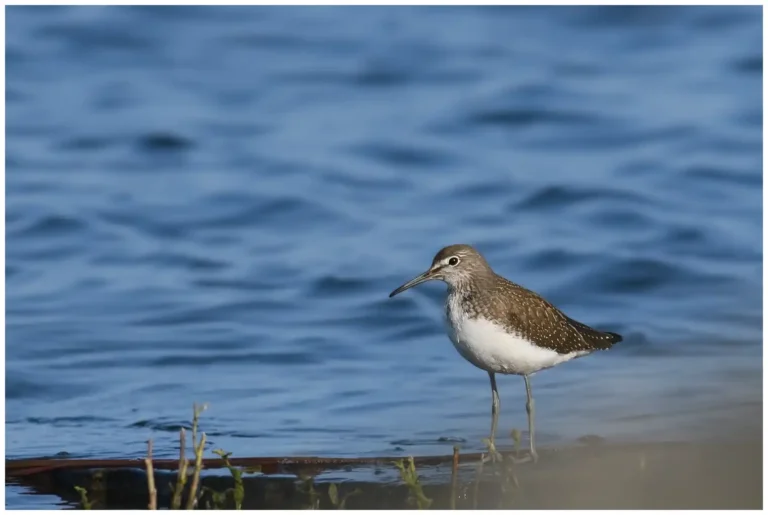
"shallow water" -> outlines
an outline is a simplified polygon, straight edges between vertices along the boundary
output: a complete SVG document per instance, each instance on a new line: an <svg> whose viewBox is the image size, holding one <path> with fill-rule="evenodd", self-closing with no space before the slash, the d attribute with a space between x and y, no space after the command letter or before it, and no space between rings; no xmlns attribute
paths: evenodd
<svg viewBox="0 0 768 515"><path fill-rule="evenodd" d="M441 319L444 285L428 284L388 300L390 290L424 269L440 246L460 242L475 244L499 273L540 293L580 321L624 334L625 341L611 350L543 372L534 378L539 446L563 445L589 433L614 441L689 439L714 435L735 414L759 429L762 400L762 239L761 12L759 8L28 8L7 9L6 458L33 457L65 452L75 457L130 457L143 455L149 437L158 456L174 456L178 429L189 421L192 401L211 403L202 423L211 444L239 455L356 455L449 453L456 440L476 451L489 428L490 394L487 375L463 361L445 336ZM516 377L500 377L501 429L525 426L523 381ZM31 505L9 488L7 507Z"/></svg>

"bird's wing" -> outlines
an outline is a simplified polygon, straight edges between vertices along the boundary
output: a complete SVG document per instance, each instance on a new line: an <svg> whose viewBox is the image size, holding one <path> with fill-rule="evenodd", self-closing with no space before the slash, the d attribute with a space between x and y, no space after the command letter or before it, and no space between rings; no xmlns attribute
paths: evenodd
<svg viewBox="0 0 768 515"><path fill-rule="evenodd" d="M570 318L552 304L538 294L519 285L506 281L501 287L505 290L504 294L516 298L517 302L512 303L512 309L507 310L507 326L520 329L525 337L533 341L538 345L555 351L562 354L579 351L605 350L622 340L621 336L615 333L599 331Z"/></svg>
<svg viewBox="0 0 768 515"><path fill-rule="evenodd" d="M617 333L600 331L593 328L587 325L577 321L560 312L570 325L574 327L581 335L581 336L589 341L593 342L597 345L602 345L601 349L605 348L605 349L609 348L614 344L622 341L623 339L621 335Z"/></svg>

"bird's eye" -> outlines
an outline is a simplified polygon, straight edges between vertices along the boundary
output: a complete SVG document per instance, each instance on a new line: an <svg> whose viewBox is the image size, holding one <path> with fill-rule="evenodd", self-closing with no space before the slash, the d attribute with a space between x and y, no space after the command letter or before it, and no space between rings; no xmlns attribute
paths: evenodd
<svg viewBox="0 0 768 515"><path fill-rule="evenodd" d="M455 266L459 263L459 259L458 258L454 256L449 259L448 264L451 266Z"/></svg>

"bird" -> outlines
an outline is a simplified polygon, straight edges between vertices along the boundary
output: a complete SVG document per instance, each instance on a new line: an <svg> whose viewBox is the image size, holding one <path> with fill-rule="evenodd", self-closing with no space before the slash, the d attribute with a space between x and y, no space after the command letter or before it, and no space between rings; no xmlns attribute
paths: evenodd
<svg viewBox="0 0 768 515"><path fill-rule="evenodd" d="M598 350L606 350L622 340L621 334L597 330L569 317L540 295L495 273L484 257L470 244L453 244L438 250L428 270L398 287L389 294L390 298L427 281L438 280L447 283L445 306L446 327L449 338L460 355L476 367L488 373L492 392L491 409L492 416L490 445L492 452L500 406L500 400L496 383L496 374L523 376L527 395L526 410L528 418L529 457L534 463L538 461L534 435L535 408L531 385L531 376L538 372L586 355Z"/></svg>

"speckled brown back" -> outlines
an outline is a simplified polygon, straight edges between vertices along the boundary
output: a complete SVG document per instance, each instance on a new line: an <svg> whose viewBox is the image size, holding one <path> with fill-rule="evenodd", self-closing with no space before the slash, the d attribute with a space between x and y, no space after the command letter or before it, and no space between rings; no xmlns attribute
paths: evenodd
<svg viewBox="0 0 768 515"><path fill-rule="evenodd" d="M508 331L517 333L539 346L553 350L561 354L565 354L577 351L589 351L609 349L612 345L623 340L619 334L599 331L568 317L553 305L539 295L492 272L484 277L476 277L474 282L454 293L460 295L462 308L473 318L480 317L494 320L503 325Z"/></svg>

